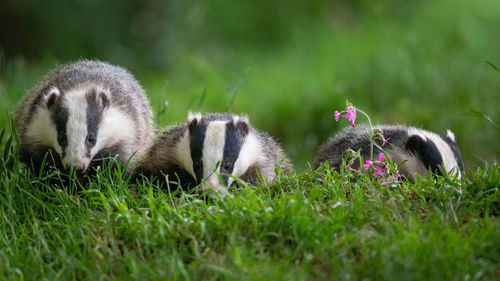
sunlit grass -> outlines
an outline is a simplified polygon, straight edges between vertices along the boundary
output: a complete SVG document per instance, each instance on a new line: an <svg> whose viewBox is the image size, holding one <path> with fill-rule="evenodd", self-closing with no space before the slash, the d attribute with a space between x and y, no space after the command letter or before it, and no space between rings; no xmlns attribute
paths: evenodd
<svg viewBox="0 0 500 281"><path fill-rule="evenodd" d="M18 161L15 139L4 133L0 144L0 276L5 280L93 280L97 279L120 280L128 279L211 280L280 280L329 279L452 280L472 279L493 280L498 277L500 228L499 209L500 166L494 164L476 171L463 182L441 177L427 179L419 178L416 183L402 182L388 184L366 175L327 173L322 184L316 182L319 174L313 171L280 178L273 185L249 186L233 190L234 196L216 199L195 193L178 191L170 193L160 188L156 182L144 178L133 184L110 168L102 168L90 183L76 192L72 189L46 185L49 175L33 175ZM66 186L79 183L70 181Z"/></svg>

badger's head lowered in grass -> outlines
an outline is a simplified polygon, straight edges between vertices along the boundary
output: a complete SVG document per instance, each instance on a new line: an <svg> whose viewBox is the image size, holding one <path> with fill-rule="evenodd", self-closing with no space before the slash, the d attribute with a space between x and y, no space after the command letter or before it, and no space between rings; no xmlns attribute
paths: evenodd
<svg viewBox="0 0 500 281"><path fill-rule="evenodd" d="M382 130L384 137L390 139L383 148L393 159L404 176L411 180L415 174L419 174L423 176L428 176L428 170L432 170L434 173L441 174L445 172L460 179L464 171L464 166L461 154L457 144L453 133L448 129L446 136L442 137L434 133L419 128L393 125L374 126L374 129ZM370 143L368 138L369 130L368 126L361 125L353 128L346 128L332 137L323 145L318 150L314 163L315 169L327 160L332 168L339 169L342 163L342 158L348 148L356 151L361 149L361 153L365 160L370 158ZM379 149L374 146L374 153L380 153ZM382 141L375 140L380 146Z"/></svg>
<svg viewBox="0 0 500 281"><path fill-rule="evenodd" d="M152 148L140 171L145 174L162 175L168 175L169 180L176 181L178 177L182 186L197 184L201 183L202 190L214 189L220 191L226 191L233 182L235 176L251 184L256 184L261 179L265 179L269 182L273 182L276 178L276 167L280 167L285 175L291 172L292 166L278 143L265 133L259 132L251 127L246 116L226 114L217 114L203 115L199 114L189 114L187 125L176 127L166 131Z"/></svg>
<svg viewBox="0 0 500 281"><path fill-rule="evenodd" d="M16 116L16 125L20 140L20 157L23 162L32 163L35 168L39 167L43 158L47 152L52 153L49 157L54 159L55 165L61 168L73 167L79 170L85 170L94 165L93 160L111 156L119 156L123 164L135 153L130 168L145 153L153 135L152 122L152 112L144 92L132 75L122 68L98 61L80 61L60 67L48 75L22 102Z"/></svg>

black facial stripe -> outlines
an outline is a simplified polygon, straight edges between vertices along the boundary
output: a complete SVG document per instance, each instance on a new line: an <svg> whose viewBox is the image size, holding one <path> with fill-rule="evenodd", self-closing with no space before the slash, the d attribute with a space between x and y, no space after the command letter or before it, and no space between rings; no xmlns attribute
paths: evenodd
<svg viewBox="0 0 500 281"><path fill-rule="evenodd" d="M457 143L452 140L449 138L448 137L444 138L445 141L449 146L452 151L459 166L461 172L463 173L464 171L464 164L462 158L461 153L459 149Z"/></svg>
<svg viewBox="0 0 500 281"><path fill-rule="evenodd" d="M87 106L86 113L87 131L87 135L85 141L85 145L87 152L87 157L90 157L90 152L91 148L95 145L95 140L97 136L99 125L102 119L103 111L102 106L98 102L98 98L96 90L92 89L86 93Z"/></svg>
<svg viewBox="0 0 500 281"><path fill-rule="evenodd" d="M432 170L437 174L441 174L439 167L443 161L441 154L436 145L430 140L423 140L419 135L414 135L409 138L406 148L411 151L423 162L424 166Z"/></svg>
<svg viewBox="0 0 500 281"><path fill-rule="evenodd" d="M57 139L60 146L61 146L62 152L61 158L64 158L67 145L67 140L66 129L68 121L68 117L69 115L68 110L64 107L57 103L50 109L51 113L51 117L56 127L57 133Z"/></svg>
<svg viewBox="0 0 500 281"><path fill-rule="evenodd" d="M190 138L190 144L191 156L193 164L193 169L196 176L196 180L199 182L203 177L203 164L202 160L203 152L203 146L205 138L207 128L208 124L203 118L200 124L199 122L191 133Z"/></svg>
<svg viewBox="0 0 500 281"><path fill-rule="evenodd" d="M420 156L425 166L430 169L434 172L440 175L442 174L440 169L439 168L443 161L441 154L438 149L436 145L431 140L427 140L422 147L420 152Z"/></svg>
<svg viewBox="0 0 500 281"><path fill-rule="evenodd" d="M220 172L230 174L234 171L234 165L239 155L244 139L237 125L230 121L230 122L226 123L225 142L224 150L223 155L223 160L221 166ZM225 181L227 185L227 178L226 176Z"/></svg>
<svg viewBox="0 0 500 281"><path fill-rule="evenodd" d="M426 146L424 146L423 154L423 158L424 164L435 172L439 174L441 174L441 169L440 171L439 167L443 162L442 156L437 147L431 140L428 140Z"/></svg>

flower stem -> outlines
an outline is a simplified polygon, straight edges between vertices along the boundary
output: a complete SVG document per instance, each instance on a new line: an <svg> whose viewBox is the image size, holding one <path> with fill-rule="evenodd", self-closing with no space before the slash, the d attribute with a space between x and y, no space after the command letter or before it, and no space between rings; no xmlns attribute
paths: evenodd
<svg viewBox="0 0 500 281"><path fill-rule="evenodd" d="M367 118L370 128L370 133L368 137L369 137L370 145L370 161L373 161L373 153L374 139L374 135L372 123L370 118L367 113L362 110L359 109L355 107L354 106L355 110L356 110L361 113Z"/></svg>

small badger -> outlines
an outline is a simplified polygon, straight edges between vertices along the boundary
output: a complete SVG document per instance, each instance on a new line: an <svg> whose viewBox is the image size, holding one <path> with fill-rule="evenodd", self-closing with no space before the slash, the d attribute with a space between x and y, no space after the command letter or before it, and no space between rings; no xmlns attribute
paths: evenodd
<svg viewBox="0 0 500 281"><path fill-rule="evenodd" d="M408 179L413 180L413 176L418 173L423 176L428 176L428 168L436 173L441 174L441 169L440 167L443 163L445 171L451 174L455 174L460 179L464 171L464 166L460 152L456 142L454 134L448 129L447 134L444 138L432 132L412 127L392 125L374 126L374 129L382 130L384 138L389 140L383 147L384 151L393 158L401 173ZM314 161L314 167L317 168L327 160L331 168L339 169L342 164L342 159L344 154L347 149L351 149L355 151L361 149L361 154L365 160L370 158L370 142L368 136L370 128L364 124L353 128L349 127L344 129L340 132L332 137L324 144L319 149ZM382 151L374 146L374 156ZM382 142L380 139L375 142L380 146Z"/></svg>
<svg viewBox="0 0 500 281"><path fill-rule="evenodd" d="M64 65L49 73L22 101L15 117L15 123L20 141L20 161L31 164L37 172L46 153L50 153L47 159L55 161L51 164L61 169L72 167L79 171L83 171L100 164L102 158L119 155L121 163L125 164L133 154L126 172L130 172L139 159L145 154L152 141L153 134L152 113L148 100L142 88L131 74L123 68L99 61L82 60Z"/></svg>
<svg viewBox="0 0 500 281"><path fill-rule="evenodd" d="M259 178L266 178L268 182L273 182L276 178L276 166L280 167L284 175L291 173L293 169L289 160L278 143L265 133L259 132L251 127L247 117L228 114L215 114L205 115L189 113L187 124L171 128L164 132L153 146L143 164L138 168L137 173L141 173L147 176L155 176L168 180L169 187L176 186L179 182L182 188L191 187L201 183L201 190L213 189L225 193L234 180L230 175L237 177L246 182L254 185L259 182ZM219 175L223 182L219 182Z"/></svg>

